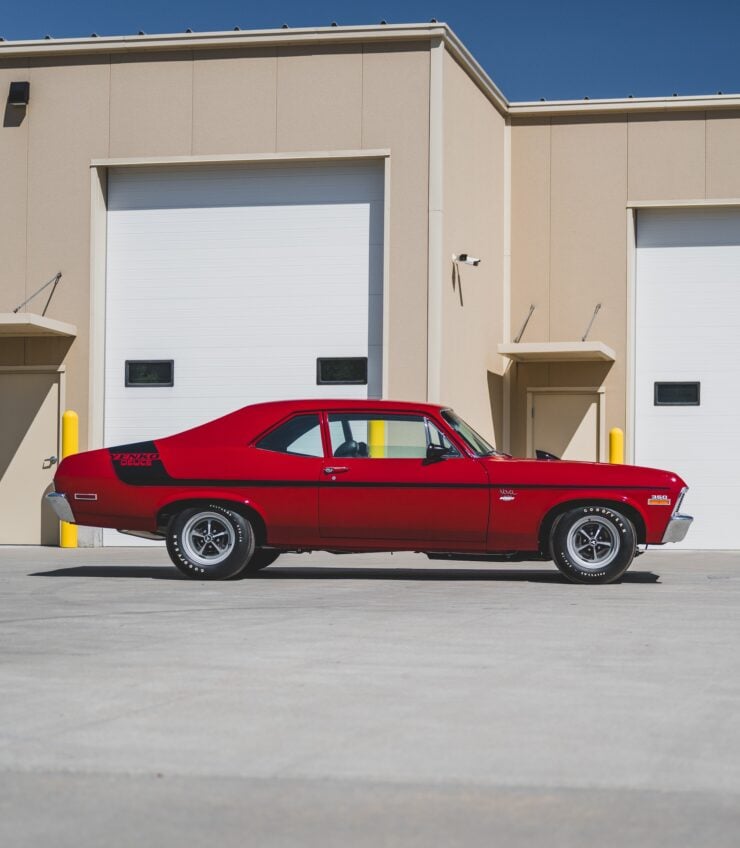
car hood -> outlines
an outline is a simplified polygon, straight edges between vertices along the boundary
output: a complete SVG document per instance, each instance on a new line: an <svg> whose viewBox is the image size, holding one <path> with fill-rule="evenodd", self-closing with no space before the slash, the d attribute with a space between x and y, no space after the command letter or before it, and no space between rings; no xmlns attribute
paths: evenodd
<svg viewBox="0 0 740 848"><path fill-rule="evenodd" d="M652 487L658 489L669 489L682 488L686 485L682 478L672 471L639 466L560 460L519 459L511 457L494 456L483 459L492 482L502 481L512 485L524 485L531 484L594 487L639 488Z"/></svg>

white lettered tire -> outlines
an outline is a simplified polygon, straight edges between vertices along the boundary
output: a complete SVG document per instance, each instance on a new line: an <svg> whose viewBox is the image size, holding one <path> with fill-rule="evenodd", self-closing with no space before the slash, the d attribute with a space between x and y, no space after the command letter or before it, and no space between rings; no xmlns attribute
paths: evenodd
<svg viewBox="0 0 740 848"><path fill-rule="evenodd" d="M166 544L170 559L182 574L193 579L226 579L236 576L246 568L254 552L255 546L255 536L249 521L241 515L218 504L205 504L185 509L172 518L167 533Z"/></svg>
<svg viewBox="0 0 740 848"><path fill-rule="evenodd" d="M632 522L616 509L597 505L586 505L572 509L561 516L552 529L551 538L551 548L554 561L559 570L572 582L588 584L605 584L618 580L631 565L636 549L636 534Z"/></svg>

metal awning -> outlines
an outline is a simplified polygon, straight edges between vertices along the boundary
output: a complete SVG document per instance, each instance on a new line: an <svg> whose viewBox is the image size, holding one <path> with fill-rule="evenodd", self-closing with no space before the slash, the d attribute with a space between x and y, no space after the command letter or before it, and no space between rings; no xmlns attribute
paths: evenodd
<svg viewBox="0 0 740 848"><path fill-rule="evenodd" d="M614 350L602 342L596 341L575 341L573 342L549 342L507 343L498 345L498 353L516 362L537 362L541 363L552 362L613 362L617 358Z"/></svg>
<svg viewBox="0 0 740 848"><path fill-rule="evenodd" d="M75 338L77 334L77 329L75 325L70 324L33 313L11 313L0 313L0 338L58 337Z"/></svg>

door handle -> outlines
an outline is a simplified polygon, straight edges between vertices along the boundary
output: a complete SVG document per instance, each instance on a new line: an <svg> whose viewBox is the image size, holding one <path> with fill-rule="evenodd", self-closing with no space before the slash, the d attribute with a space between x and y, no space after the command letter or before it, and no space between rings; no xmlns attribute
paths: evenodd
<svg viewBox="0 0 740 848"><path fill-rule="evenodd" d="M57 464L58 460L57 456L51 456L44 459L42 467L43 469L47 469L52 467Z"/></svg>
<svg viewBox="0 0 740 848"><path fill-rule="evenodd" d="M323 468L323 473L328 475L340 473L344 473L349 471L349 468L345 466L333 466Z"/></svg>

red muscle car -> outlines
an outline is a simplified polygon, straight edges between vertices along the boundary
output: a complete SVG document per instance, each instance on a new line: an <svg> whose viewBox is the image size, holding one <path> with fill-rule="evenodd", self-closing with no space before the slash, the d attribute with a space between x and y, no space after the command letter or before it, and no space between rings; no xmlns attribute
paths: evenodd
<svg viewBox="0 0 740 848"><path fill-rule="evenodd" d="M285 551L420 551L434 558L498 560L553 560L562 573L577 583L607 583L617 580L630 565L640 545L682 541L693 518L678 512L687 487L682 479L671 472L631 466L538 459L517 459L497 451L449 408L427 404L365 400L301 400L254 404L182 433L157 440L90 451L66 458L55 475L55 491L47 496L60 519L163 540L177 569L195 579L221 579L264 568Z"/></svg>

